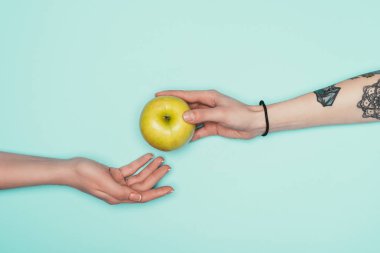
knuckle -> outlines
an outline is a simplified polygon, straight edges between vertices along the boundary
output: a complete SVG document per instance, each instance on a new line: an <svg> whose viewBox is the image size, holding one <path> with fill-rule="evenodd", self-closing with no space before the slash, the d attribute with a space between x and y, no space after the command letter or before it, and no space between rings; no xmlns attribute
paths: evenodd
<svg viewBox="0 0 380 253"><path fill-rule="evenodd" d="M201 118L201 114L199 110L194 110L192 111L193 115L193 119L195 120L199 120Z"/></svg>
<svg viewBox="0 0 380 253"><path fill-rule="evenodd" d="M208 89L209 94L213 95L214 96L220 95L219 94L219 92L218 91L214 89L210 89L209 91Z"/></svg>
<svg viewBox="0 0 380 253"><path fill-rule="evenodd" d="M131 184L130 177L125 177L124 179L125 185L130 186Z"/></svg>

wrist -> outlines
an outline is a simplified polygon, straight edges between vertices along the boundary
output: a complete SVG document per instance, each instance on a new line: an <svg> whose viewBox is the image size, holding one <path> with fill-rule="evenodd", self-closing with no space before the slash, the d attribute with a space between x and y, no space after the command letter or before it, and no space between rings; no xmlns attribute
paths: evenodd
<svg viewBox="0 0 380 253"><path fill-rule="evenodd" d="M297 129L305 127L305 123L308 117L313 117L314 115L310 113L304 114L304 111L309 108L303 104L296 105L293 100L287 101L278 103L268 106L268 114L270 125L272 131L281 131L288 130Z"/></svg>
<svg viewBox="0 0 380 253"><path fill-rule="evenodd" d="M53 161L51 165L50 174L49 184L60 185L64 185L71 186L71 182L74 176L75 171L74 170L73 162L71 161L74 159L64 159L60 160L57 160Z"/></svg>
<svg viewBox="0 0 380 253"><path fill-rule="evenodd" d="M251 132L255 135L253 136L262 135L265 131L266 127L265 114L263 107L258 105L254 105L252 106L248 106L248 109L250 113L250 117L249 126L250 132Z"/></svg>
<svg viewBox="0 0 380 253"><path fill-rule="evenodd" d="M61 175L61 184L76 188L80 188L81 182L79 179L81 170L83 170L89 167L93 161L89 159L81 157L76 157L65 160L62 161L62 169L64 170Z"/></svg>

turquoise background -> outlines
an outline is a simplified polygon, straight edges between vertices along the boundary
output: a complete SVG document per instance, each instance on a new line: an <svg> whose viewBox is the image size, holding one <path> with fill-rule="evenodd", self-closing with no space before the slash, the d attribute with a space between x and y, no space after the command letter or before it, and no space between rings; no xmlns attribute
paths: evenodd
<svg viewBox="0 0 380 253"><path fill-rule="evenodd" d="M173 168L162 184L172 184L177 191L163 199L142 205L125 205L111 206L93 197L66 187L46 186L0 191L0 252L57 252L166 252L170 253L195 252L380 252L380 209L378 124L326 127L278 133L248 141L231 140L214 137L195 142L175 152L162 153L149 147L140 134L138 127L139 112L156 91L167 89L217 89L250 104L257 104L260 99L273 103L317 89L358 74L378 69L380 65L379 1L203 1L199 0L185 1L172 0L152 1L3 1L0 5L0 105L1 118L0 150L55 157L85 156L113 166L120 166L147 152L163 155Z"/></svg>

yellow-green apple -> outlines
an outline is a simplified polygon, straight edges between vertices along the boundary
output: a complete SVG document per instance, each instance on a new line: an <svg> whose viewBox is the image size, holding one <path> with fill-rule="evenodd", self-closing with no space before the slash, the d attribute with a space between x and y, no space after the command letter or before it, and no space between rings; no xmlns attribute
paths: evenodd
<svg viewBox="0 0 380 253"><path fill-rule="evenodd" d="M191 139L195 129L195 126L184 121L182 116L185 111L190 110L190 108L184 100L173 96L159 96L148 102L141 113L140 122L140 129L145 140L153 147L163 151L168 151L176 149L187 143Z"/></svg>

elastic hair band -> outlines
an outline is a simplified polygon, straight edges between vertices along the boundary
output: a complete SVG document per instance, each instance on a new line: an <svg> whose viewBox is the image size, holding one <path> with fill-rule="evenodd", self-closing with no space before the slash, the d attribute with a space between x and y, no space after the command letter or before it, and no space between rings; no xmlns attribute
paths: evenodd
<svg viewBox="0 0 380 253"><path fill-rule="evenodd" d="M262 106L263 106L265 115L266 127L265 131L262 135L262 136L266 136L268 134L269 130L269 122L267 108L264 101L262 99L259 104Z"/></svg>

